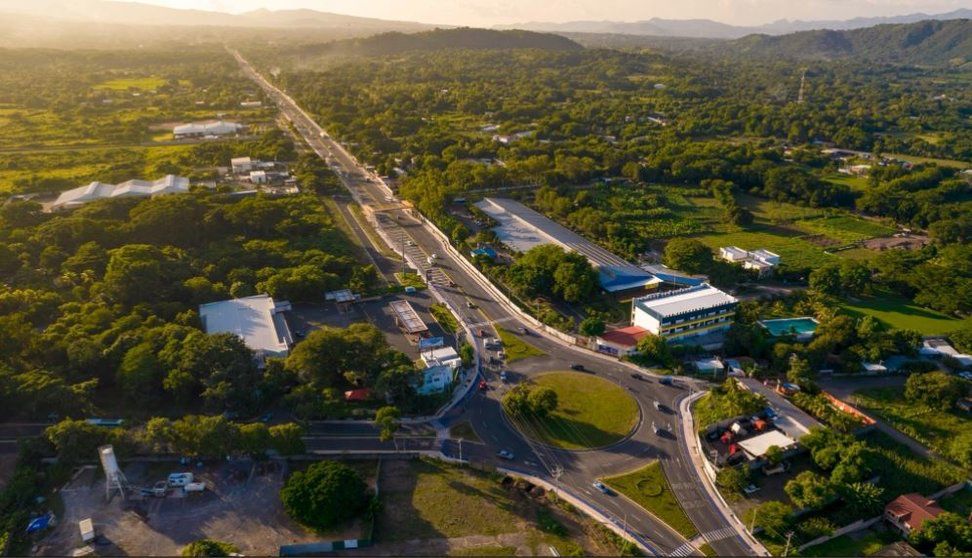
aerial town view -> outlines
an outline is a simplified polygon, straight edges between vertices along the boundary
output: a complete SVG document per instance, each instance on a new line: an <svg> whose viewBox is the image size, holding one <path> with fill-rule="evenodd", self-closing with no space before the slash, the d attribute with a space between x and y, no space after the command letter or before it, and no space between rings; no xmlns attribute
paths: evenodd
<svg viewBox="0 0 972 558"><path fill-rule="evenodd" d="M935 556L972 556L972 4L967 0L570 0L0 0L0 556Z"/></svg>

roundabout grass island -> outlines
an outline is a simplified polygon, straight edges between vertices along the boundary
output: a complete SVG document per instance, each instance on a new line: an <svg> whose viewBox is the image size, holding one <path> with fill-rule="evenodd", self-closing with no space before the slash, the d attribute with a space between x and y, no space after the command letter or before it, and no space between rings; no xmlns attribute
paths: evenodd
<svg viewBox="0 0 972 558"><path fill-rule="evenodd" d="M630 434L638 423L640 412L637 402L619 385L590 374L562 371L556 371L537 376L532 380L533 385L552 389L557 395L557 408L546 417L510 417L523 434L541 443L569 450L583 450L608 446L621 440Z"/></svg>

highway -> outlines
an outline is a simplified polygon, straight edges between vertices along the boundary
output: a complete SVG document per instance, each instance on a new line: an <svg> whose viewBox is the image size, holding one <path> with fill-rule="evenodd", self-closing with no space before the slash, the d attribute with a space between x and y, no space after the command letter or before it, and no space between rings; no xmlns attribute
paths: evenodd
<svg viewBox="0 0 972 558"><path fill-rule="evenodd" d="M554 449L525 439L501 411L500 399L509 386L499 381L498 371L485 366L482 371L491 388L485 392L477 391L439 420L441 428L467 419L484 443L465 442L461 446L462 458L492 464L547 479L594 507L641 540L646 547L660 555L698 555L697 547L707 541L719 555L753 555L753 550L733 528L703 488L680 434L679 401L703 385L692 380L680 379L675 386L660 385L658 378L611 358L575 347L536 331L529 331L525 340L546 353L547 357L526 359L503 368L511 371L511 384L544 371L568 369L572 364L581 364L591 373L612 381L627 389L638 402L642 413L637 428L628 438L606 448L576 452ZM310 147L334 167L357 202L376 215L375 220L387 237L402 243L419 272L432 272L432 286L474 332L481 328L495 336L494 323L514 332L520 327L531 328L491 295L481 278L455 261L438 236L396 202L392 193L298 106L296 102L254 70L238 53L234 53L244 72L269 95ZM657 518L619 494L603 494L591 485L595 479L637 469L655 458L661 462L679 501L701 535L690 543ZM440 447L445 454L459 458L459 441L449 440ZM343 448L341 436L328 434L320 438L322 445L334 444L334 449ZM496 454L500 448L514 453L514 460L499 459ZM472 337L481 355L489 354L479 336ZM664 426L665 433L657 435L650 425ZM427 256L436 254L434 267L427 264Z"/></svg>

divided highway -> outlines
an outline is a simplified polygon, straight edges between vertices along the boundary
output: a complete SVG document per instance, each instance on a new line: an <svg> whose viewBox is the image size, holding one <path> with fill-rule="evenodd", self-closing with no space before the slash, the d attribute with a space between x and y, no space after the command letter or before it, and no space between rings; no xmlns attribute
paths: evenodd
<svg viewBox="0 0 972 558"><path fill-rule="evenodd" d="M545 371L566 369L575 363L624 387L640 403L641 421L630 437L608 448L576 452L554 449L524 439L501 412L500 398L508 386L498 380L499 371L485 366L482 372L492 389L474 393L439 420L442 427L469 420L483 443L447 441L440 448L447 455L486 462L547 479L603 513L619 526L624 526L656 554L685 556L699 553L694 549L707 541L719 555L749 555L755 552L723 514L704 488L680 433L679 402L701 386L690 380L681 379L676 386L661 385L657 377L615 360L531 330L526 341L548 354L506 367L514 381ZM436 254L432 287L456 312L463 323L474 332L481 328L494 335L494 323L512 331L532 327L491 296L482 278L454 260L438 236L396 203L391 192L326 132L289 97L258 73L239 53L233 53L245 73L271 97L311 148L334 167L357 202L376 214L377 223L388 239L406 246L409 258L423 274L429 267L426 257ZM603 494L591 485L595 479L637 469L655 458L661 462L677 498L701 534L691 542L639 506L617 494ZM333 449L355 449L359 442L330 435L319 440ZM515 455L513 460L498 459L497 451L506 450ZM650 424L665 425L668 434L659 436ZM479 337L472 338L481 354L488 354Z"/></svg>

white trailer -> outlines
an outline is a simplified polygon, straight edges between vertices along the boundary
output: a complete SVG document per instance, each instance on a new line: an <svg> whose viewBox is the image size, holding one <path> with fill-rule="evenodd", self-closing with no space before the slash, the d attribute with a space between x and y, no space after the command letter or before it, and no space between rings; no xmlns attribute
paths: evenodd
<svg viewBox="0 0 972 558"><path fill-rule="evenodd" d="M79 528L82 540L83 543L88 543L94 540L96 535L92 518L87 518L79 521Z"/></svg>

